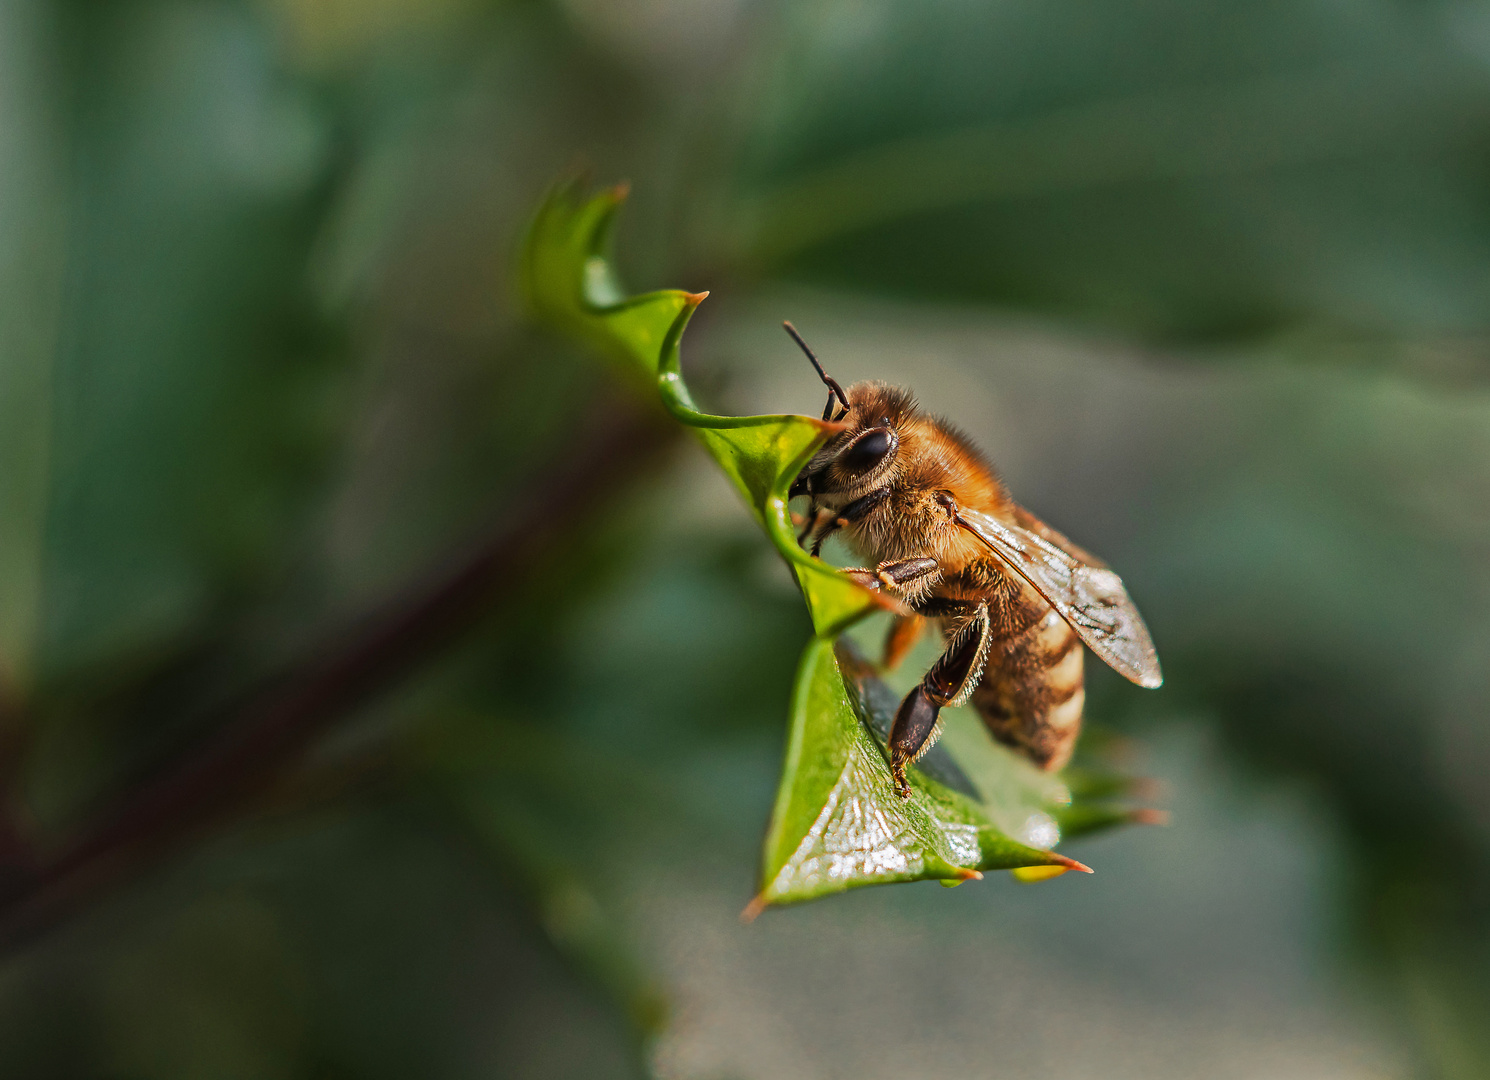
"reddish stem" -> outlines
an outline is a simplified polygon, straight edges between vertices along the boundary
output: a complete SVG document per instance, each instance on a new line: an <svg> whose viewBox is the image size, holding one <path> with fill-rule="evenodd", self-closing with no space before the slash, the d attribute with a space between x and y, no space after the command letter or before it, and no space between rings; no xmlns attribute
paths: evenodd
<svg viewBox="0 0 1490 1080"><path fill-rule="evenodd" d="M492 536L456 569L440 573L347 633L323 644L300 667L266 687L212 728L215 734L96 817L58 852L42 860L0 900L0 944L16 944L46 930L80 904L243 806L319 736L379 692L386 691L466 629L492 606L498 584L520 568L538 563L559 539L585 519L623 483L651 464L676 433L651 413L613 410L610 422L577 428L591 433L573 452L532 481Z"/></svg>

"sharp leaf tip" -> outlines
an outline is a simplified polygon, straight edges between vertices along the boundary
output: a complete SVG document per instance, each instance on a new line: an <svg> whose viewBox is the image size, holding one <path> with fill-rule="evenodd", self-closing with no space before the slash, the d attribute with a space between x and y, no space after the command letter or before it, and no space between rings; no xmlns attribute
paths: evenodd
<svg viewBox="0 0 1490 1080"><path fill-rule="evenodd" d="M763 912L768 905L768 901L763 894L757 894L746 906L738 916L742 925L749 925Z"/></svg>

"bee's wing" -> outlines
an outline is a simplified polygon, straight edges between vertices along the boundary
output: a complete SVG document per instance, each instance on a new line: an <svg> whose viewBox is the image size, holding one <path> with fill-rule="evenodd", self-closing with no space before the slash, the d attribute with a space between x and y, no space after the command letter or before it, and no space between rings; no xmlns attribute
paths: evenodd
<svg viewBox="0 0 1490 1080"><path fill-rule="evenodd" d="M1122 675L1143 687L1156 688L1162 684L1160 665L1149 632L1116 573L1104 567L1088 565L1050 541L1024 528L1008 525L985 513L959 508L956 521L980 539L1001 560L1038 591L1071 626L1094 653Z"/></svg>

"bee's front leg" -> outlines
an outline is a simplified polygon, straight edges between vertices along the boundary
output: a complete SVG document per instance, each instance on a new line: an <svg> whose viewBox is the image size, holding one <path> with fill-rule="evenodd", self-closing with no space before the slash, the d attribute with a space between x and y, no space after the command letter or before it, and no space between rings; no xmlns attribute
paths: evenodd
<svg viewBox="0 0 1490 1080"><path fill-rule="evenodd" d="M940 733L939 710L946 705L961 703L981 679L989 643L991 626L987 605L980 602L969 619L956 633L941 656L901 704L891 729L888 742L892 775L901 799L909 799L911 792L905 774L906 768L932 747Z"/></svg>
<svg viewBox="0 0 1490 1080"><path fill-rule="evenodd" d="M813 502L808 507L806 513L801 516L801 530L797 535L796 540L799 546L803 545L807 539L818 527L823 511ZM793 524L797 524L796 515L793 515Z"/></svg>
<svg viewBox="0 0 1490 1080"><path fill-rule="evenodd" d="M870 492L846 505L815 531L811 554L815 557L819 556L826 540L837 530L861 521L890 497L889 488L882 488Z"/></svg>

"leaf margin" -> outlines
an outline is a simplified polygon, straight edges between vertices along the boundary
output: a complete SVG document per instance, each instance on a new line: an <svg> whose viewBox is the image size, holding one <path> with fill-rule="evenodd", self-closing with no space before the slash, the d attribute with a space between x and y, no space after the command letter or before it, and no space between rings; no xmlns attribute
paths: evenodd
<svg viewBox="0 0 1490 1080"><path fill-rule="evenodd" d="M555 185L540 206L523 244L520 277L528 306L539 318L570 330L600 348L626 380L656 389L666 410L694 434L727 475L798 581L817 637L833 638L873 611L892 607L891 601L858 585L833 566L804 552L794 535L788 504L788 487L812 455L843 425L798 414L765 414L736 417L704 413L694 403L681 374L680 340L693 314L708 294L666 289L627 297L616 276L610 253L617 215L629 191L625 185L613 186L585 199L583 180L574 179ZM666 331L657 338L648 322L669 319Z"/></svg>

